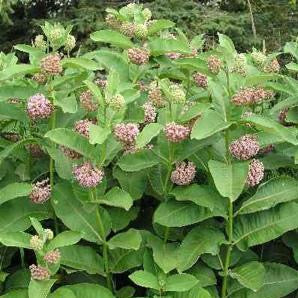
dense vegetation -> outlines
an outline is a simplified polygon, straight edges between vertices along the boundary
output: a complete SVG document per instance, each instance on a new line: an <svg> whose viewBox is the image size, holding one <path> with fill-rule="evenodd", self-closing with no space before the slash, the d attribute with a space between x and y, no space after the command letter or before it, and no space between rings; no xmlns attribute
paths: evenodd
<svg viewBox="0 0 298 298"><path fill-rule="evenodd" d="M86 48L81 50L71 27L45 22L31 44L15 44L11 53L1 55L0 90L0 241L1 297L10 298L152 297L185 298L271 298L296 297L298 286L298 244L297 240L298 218L298 179L297 175L298 153L298 80L298 45L295 41L287 42L280 51L271 53L254 49L244 53L237 51L231 38L219 32L213 43L204 34L186 34L169 19L153 19L151 10L141 5L130 4L121 8L109 8L105 15L105 28L91 33Z"/></svg>

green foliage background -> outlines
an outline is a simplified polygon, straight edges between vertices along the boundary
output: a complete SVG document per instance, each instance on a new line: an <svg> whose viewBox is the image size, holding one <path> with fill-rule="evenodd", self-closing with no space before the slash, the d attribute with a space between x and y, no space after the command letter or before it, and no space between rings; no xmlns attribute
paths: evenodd
<svg viewBox="0 0 298 298"><path fill-rule="evenodd" d="M198 1L192 0L155 0L153 1L140 1L152 10L155 17L171 19L190 36L201 33L205 33L211 47L216 40L217 32L229 35L235 43L238 50L243 51L247 50L254 46L261 49L265 39L266 48L271 51L280 49L285 42L297 38L298 34L298 11L294 0L251 0L253 14L258 38L253 37L251 22L247 0L202 0ZM91 48L91 44L86 41L90 33L103 28L104 14L106 7L118 7L133 1L101 0L3 0L0 5L1 13L1 25L0 50L5 51L11 50L13 44L29 42L34 35L40 31L38 25L47 20L54 22L58 21L66 25L72 24L74 28L73 33L81 42L82 50Z"/></svg>

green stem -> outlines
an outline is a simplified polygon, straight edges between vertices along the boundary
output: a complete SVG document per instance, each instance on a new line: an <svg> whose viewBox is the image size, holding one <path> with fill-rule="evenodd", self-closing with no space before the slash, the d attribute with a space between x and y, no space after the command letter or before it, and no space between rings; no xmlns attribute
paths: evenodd
<svg viewBox="0 0 298 298"><path fill-rule="evenodd" d="M164 244L166 244L168 239L170 228L168 227L166 227L164 237Z"/></svg>
<svg viewBox="0 0 298 298"><path fill-rule="evenodd" d="M233 246L233 204L232 200L229 201L229 205L228 232L228 239L229 243L228 246L225 260L223 276L223 280L221 296L222 298L226 298L227 290L227 285L228 275L231 257L231 254Z"/></svg>
<svg viewBox="0 0 298 298"><path fill-rule="evenodd" d="M111 291L113 291L113 287L110 273L109 266L108 247L107 242L106 244L105 229L99 211L98 207L96 210L97 223L98 221L100 235L102 239L103 243L103 257L105 270L107 283L108 287ZM91 198L93 202L96 201L96 189L92 189L94 190L90 190L90 192Z"/></svg>

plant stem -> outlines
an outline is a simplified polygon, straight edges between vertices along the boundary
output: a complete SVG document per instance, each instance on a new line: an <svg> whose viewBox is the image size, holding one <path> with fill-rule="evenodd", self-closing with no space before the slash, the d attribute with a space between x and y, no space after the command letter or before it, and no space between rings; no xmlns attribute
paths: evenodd
<svg viewBox="0 0 298 298"><path fill-rule="evenodd" d="M229 200L229 209L228 228L228 239L229 243L228 246L225 260L223 276L223 280L221 296L222 298L226 298L227 287L228 273L230 264L231 254L233 246L233 204L232 200Z"/></svg>
<svg viewBox="0 0 298 298"><path fill-rule="evenodd" d="M102 219L100 215L99 210L100 209L96 208L96 214L99 227L100 236L101 236L103 243L103 257L105 270L107 283L108 287L111 291L113 291L113 287L111 278L109 270L109 263L108 250L108 246L106 242L105 231L104 225L102 221ZM91 198L93 202L96 201L96 189L92 189L94 190L90 190Z"/></svg>

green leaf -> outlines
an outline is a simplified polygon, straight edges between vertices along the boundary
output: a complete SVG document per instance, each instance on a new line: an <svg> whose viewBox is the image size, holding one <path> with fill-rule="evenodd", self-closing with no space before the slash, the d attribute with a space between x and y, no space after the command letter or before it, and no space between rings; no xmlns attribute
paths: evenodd
<svg viewBox="0 0 298 298"><path fill-rule="evenodd" d="M232 125L232 123L230 122L225 122L222 117L219 113L213 110L210 110L203 114L203 116L198 120L197 120L192 130L191 137L193 139L201 140L211 136L218 132L224 130Z"/></svg>
<svg viewBox="0 0 298 298"><path fill-rule="evenodd" d="M194 184L192 184L188 186L180 186L176 187L172 190L170 194L175 196L176 200L181 201L191 201L197 205L203 207L208 208L212 211L213 210L215 205L218 204L218 201L223 199L218 195L219 194L215 191L209 186Z"/></svg>
<svg viewBox="0 0 298 298"><path fill-rule="evenodd" d="M10 247L20 247L24 248L31 249L30 243L31 235L23 232L0 232L0 242L4 245Z"/></svg>
<svg viewBox="0 0 298 298"><path fill-rule="evenodd" d="M298 47L296 42L287 42L284 47L284 52L287 53L288 53L295 57L296 60L298 60Z"/></svg>
<svg viewBox="0 0 298 298"><path fill-rule="evenodd" d="M103 128L97 125L95 125L91 124L89 128L89 142L92 144L103 144L111 133L111 130L107 128Z"/></svg>
<svg viewBox="0 0 298 298"><path fill-rule="evenodd" d="M190 290L191 291L183 292L178 292L172 294L174 295L170 297L174 298L218 298L218 296L211 296L211 294L205 289L201 287L199 286L201 285L197 285ZM158 298L158 296L154 297L157 298Z"/></svg>
<svg viewBox="0 0 298 298"><path fill-rule="evenodd" d="M5 295L1 295L0 297L5 298L28 298L28 290L26 289L17 289L19 290L14 290L10 291L6 294Z"/></svg>
<svg viewBox="0 0 298 298"><path fill-rule="evenodd" d="M262 263L254 261L253 261L232 269L229 274L233 278L237 280L241 285L254 291L255 292L259 290L263 285L264 284L265 272L265 268Z"/></svg>
<svg viewBox="0 0 298 298"><path fill-rule="evenodd" d="M154 56L158 56L166 53L173 52L188 54L191 54L191 51L189 45L184 41L176 39L169 39L155 38L149 42L149 46L151 54Z"/></svg>
<svg viewBox="0 0 298 298"><path fill-rule="evenodd" d="M142 151L132 154L128 154L124 155L120 158L118 162L118 166L123 170L127 172L133 172L152 167L152 166L156 165L160 162L159 158L155 155L149 150L142 150Z"/></svg>
<svg viewBox="0 0 298 298"><path fill-rule="evenodd" d="M73 68L84 69L94 71L99 69L99 64L94 61L93 60L81 57L79 58L64 58L62 61L62 66L65 67L69 67Z"/></svg>
<svg viewBox="0 0 298 298"><path fill-rule="evenodd" d="M288 177L278 177L270 180L260 186L257 191L256 194L246 201L243 204L237 213L242 214L251 213L259 211L266 210L277 205L278 204L298 199L298 181L292 178Z"/></svg>
<svg viewBox="0 0 298 298"><path fill-rule="evenodd" d="M158 19L160 20L156 20L149 25L148 30L148 35L152 35L162 30L170 28L174 26L176 24L172 22L172 21L164 19Z"/></svg>
<svg viewBox="0 0 298 298"><path fill-rule="evenodd" d="M31 224L37 233L38 235L42 236L44 234L44 230L41 224L38 219L34 218L35 217L30 217Z"/></svg>
<svg viewBox="0 0 298 298"><path fill-rule="evenodd" d="M105 195L100 201L100 203L105 204L109 206L124 208L127 212L130 209L133 204L133 201L129 193L128 193L124 190L116 186L117 187L114 187L110 190Z"/></svg>
<svg viewBox="0 0 298 298"><path fill-rule="evenodd" d="M181 274L177 274L169 276L166 280L166 285L165 289L166 291L177 292L182 292L187 291L193 288L198 282L198 280L193 276L189 274L183 273Z"/></svg>
<svg viewBox="0 0 298 298"><path fill-rule="evenodd" d="M39 67L33 66L35 65L23 64L16 64L18 65L13 65L8 67L1 72L0 77L0 81L7 80L19 75L20 76L27 74L33 74L39 71Z"/></svg>
<svg viewBox="0 0 298 298"><path fill-rule="evenodd" d="M99 159L98 154L95 149L88 141L88 139L69 129L63 128L59 128L52 130L48 131L45 135L45 137L58 144L61 145L65 146L83 155L92 160L96 160Z"/></svg>
<svg viewBox="0 0 298 298"><path fill-rule="evenodd" d="M130 40L129 38L122 34L116 31L110 30L102 30L94 32L90 36L90 37L93 41L107 43L111 44L111 45L119 47L125 49L134 47L134 45Z"/></svg>
<svg viewBox="0 0 298 298"><path fill-rule="evenodd" d="M6 101L11 98L27 99L28 98L36 93L37 91L36 89L30 86L18 86L2 85L4 86L0 86L0 102L5 101Z"/></svg>
<svg viewBox="0 0 298 298"><path fill-rule="evenodd" d="M104 100L101 92L99 87L94 83L92 81L86 80L85 79L84 83L92 93L97 100L98 104L103 107L105 105L105 101Z"/></svg>
<svg viewBox="0 0 298 298"><path fill-rule="evenodd" d="M96 274L105 275L104 270L104 265L103 258L92 248L88 246L74 245L66 246L59 249L61 253L61 257L60 262L63 265L74 269L86 271L89 274Z"/></svg>
<svg viewBox="0 0 298 298"><path fill-rule="evenodd" d="M113 207L108 208L108 210L112 223L112 229L115 233L116 232L125 228L129 225L129 223L135 219L136 219L137 216L139 211L139 208L135 207L130 208L129 212L124 209L117 208Z"/></svg>
<svg viewBox="0 0 298 298"><path fill-rule="evenodd" d="M55 185L52 196L52 204L54 208L56 215L61 219L64 224L72 230L75 231L81 232L82 238L92 242L102 243L102 236L99 232L100 230L100 226L97 219L97 214L95 209L89 211L84 204L76 199L74 195L70 184L66 183L60 183ZM103 220L107 220L107 215L103 212L103 208L99 212L99 216L103 216ZM107 221L106 225L110 224Z"/></svg>
<svg viewBox="0 0 298 298"><path fill-rule="evenodd" d="M285 65L288 70L298 72L298 64L293 62L291 62Z"/></svg>
<svg viewBox="0 0 298 298"><path fill-rule="evenodd" d="M29 195L32 189L32 187L30 184L26 183L11 183L4 187L0 190L0 205L7 201L20 197L24 197Z"/></svg>
<svg viewBox="0 0 298 298"><path fill-rule="evenodd" d="M26 113L24 109L18 106L16 106L12 104L4 102L0 102L0 117L6 119L10 119L17 120L21 122L27 122L28 118Z"/></svg>
<svg viewBox="0 0 298 298"><path fill-rule="evenodd" d="M239 249L245 250L249 247L267 242L276 238L280 236L288 231L298 228L298 219L297 215L298 209L298 203L291 202L279 205L269 210L261 212L238 216L234 223L233 238Z"/></svg>
<svg viewBox="0 0 298 298"><path fill-rule="evenodd" d="M154 222L168 227L181 227L194 224L195 223L200 222L211 217L216 216L225 216L225 211L221 209L222 205L217 206L212 212L209 209L198 206L190 202L179 202L172 200L167 202L161 203L154 213Z"/></svg>
<svg viewBox="0 0 298 298"><path fill-rule="evenodd" d="M59 234L52 240L51 241L47 247L48 250L54 250L54 249L72 245L75 244L80 241L81 237L81 233L80 232L68 231L64 231Z"/></svg>
<svg viewBox="0 0 298 298"><path fill-rule="evenodd" d="M80 298L84 297L93 298L115 298L115 296L106 288L102 286L95 284L81 283L77 283L79 284L64 286L56 290L55 292L48 296L48 298Z"/></svg>
<svg viewBox="0 0 298 298"><path fill-rule="evenodd" d="M31 225L30 217L34 217L40 220L46 219L50 217L50 213L48 204L41 205L32 203L29 199L21 198L9 201L0 206L0 232L12 232L23 231L29 228Z"/></svg>
<svg viewBox="0 0 298 298"><path fill-rule="evenodd" d="M219 42L220 45L228 55L232 56L237 53L235 49L235 47L232 40L227 36L223 34L219 33L218 32Z"/></svg>
<svg viewBox="0 0 298 298"><path fill-rule="evenodd" d="M54 279L38 281L31 279L29 286L28 291L29 298L47 298L51 288L55 282L56 280Z"/></svg>
<svg viewBox="0 0 298 298"><path fill-rule="evenodd" d="M248 173L248 162L245 162L228 164L213 160L210 160L208 163L210 171L217 189L223 197L227 197L231 200L234 201L238 198L242 191L245 185Z"/></svg>
<svg viewBox="0 0 298 298"><path fill-rule="evenodd" d="M298 240L297 233L294 231L293 231L286 234L282 237L282 239L286 246L287 246L292 249L295 262L298 263Z"/></svg>
<svg viewBox="0 0 298 298"><path fill-rule="evenodd" d="M151 234L148 234L147 239L146 239L149 247L153 250L153 257L154 261L166 274L175 269L177 265L179 251L177 245L173 243L165 243L159 238L158 237Z"/></svg>
<svg viewBox="0 0 298 298"><path fill-rule="evenodd" d="M219 252L220 245L225 242L225 237L223 233L219 230L212 228L196 227L190 231L184 239L180 247L178 256L179 260L178 267L179 272L185 271L193 266L197 261L202 254L207 253L214 255L218 254Z"/></svg>
<svg viewBox="0 0 298 298"><path fill-rule="evenodd" d="M212 269L208 267L202 263L198 262L187 272L195 276L200 282L200 286L205 287L209 286L216 285L217 282L215 274Z"/></svg>
<svg viewBox="0 0 298 298"><path fill-rule="evenodd" d="M53 102L55 106L57 106L61 108L64 113L76 113L78 108L77 101L75 95L73 94L67 97L63 96L65 94L58 95L60 94L56 94L56 95Z"/></svg>
<svg viewBox="0 0 298 298"><path fill-rule="evenodd" d="M147 125L146 125L141 132L137 137L136 142L137 147L140 148L144 147L146 145L155 137L159 134L163 127L163 126L157 123L151 123Z"/></svg>
<svg viewBox="0 0 298 298"><path fill-rule="evenodd" d="M129 229L128 231L121 233L118 234L113 237L107 242L110 249L120 248L125 249L129 249L138 250L141 244L142 240L142 239L141 235L139 231L134 229Z"/></svg>
<svg viewBox="0 0 298 298"><path fill-rule="evenodd" d="M160 288L157 277L155 276L151 273L145 271L139 270L140 271L136 271L130 275L129 276L129 277L133 282L139 286L152 289L159 290Z"/></svg>

